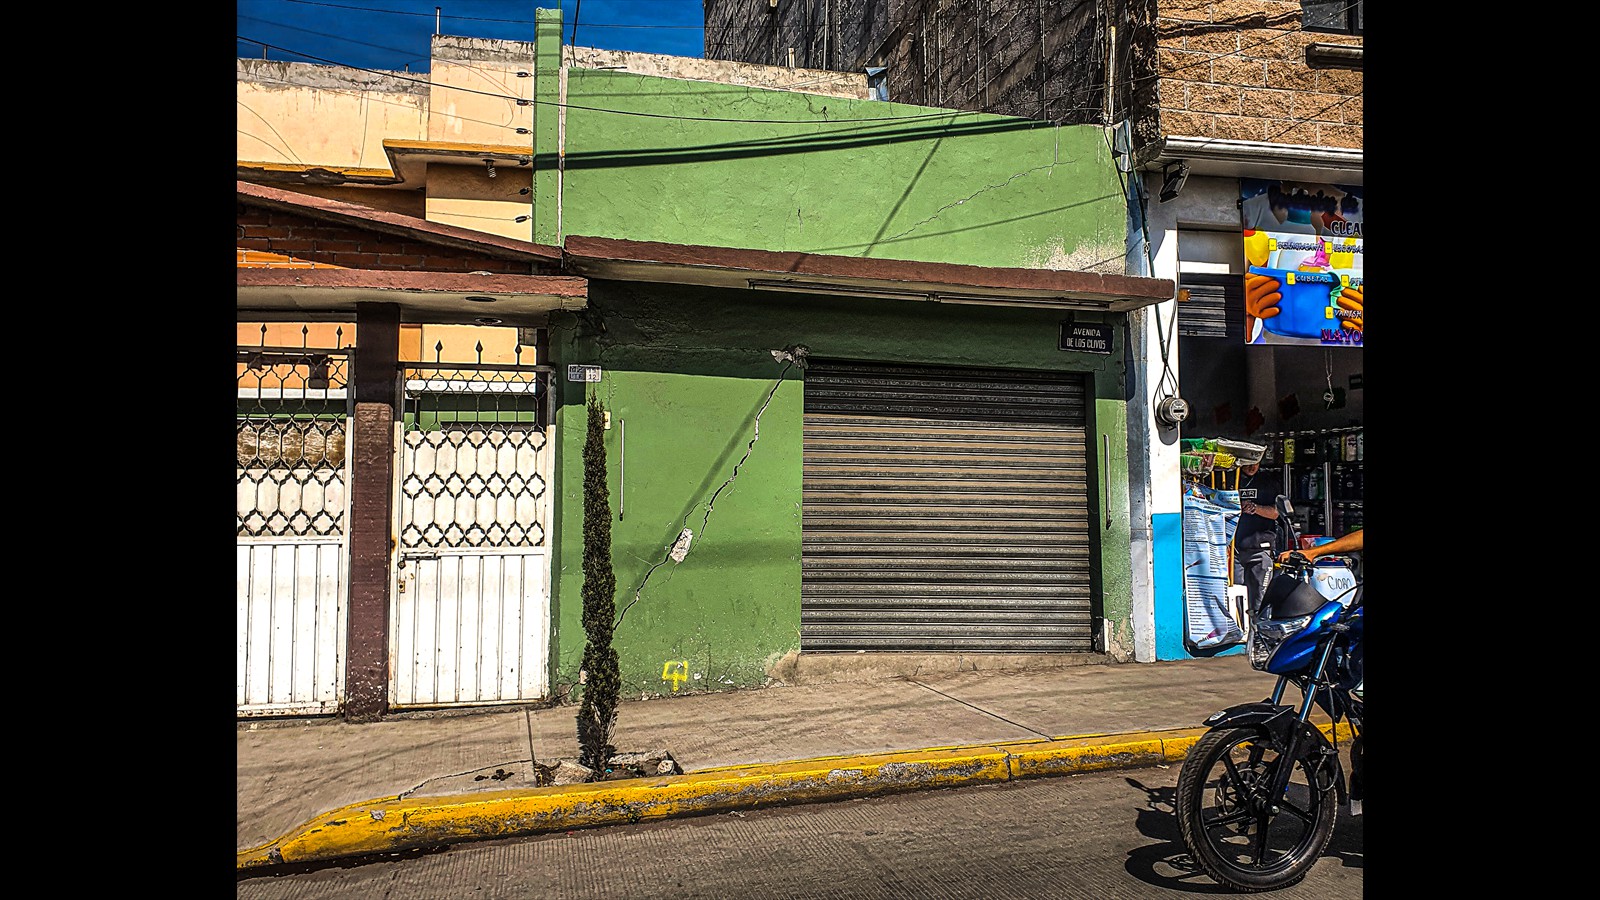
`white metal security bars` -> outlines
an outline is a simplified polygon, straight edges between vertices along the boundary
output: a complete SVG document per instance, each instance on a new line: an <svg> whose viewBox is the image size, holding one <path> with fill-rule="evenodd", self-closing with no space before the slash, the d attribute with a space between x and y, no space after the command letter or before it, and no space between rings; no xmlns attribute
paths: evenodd
<svg viewBox="0 0 1600 900"><path fill-rule="evenodd" d="M548 525L550 518L552 457L547 401L550 368L516 364L436 364L402 363L405 405L400 458L399 548L392 618L391 701L399 708L522 702L544 699L548 693L550 623Z"/></svg>

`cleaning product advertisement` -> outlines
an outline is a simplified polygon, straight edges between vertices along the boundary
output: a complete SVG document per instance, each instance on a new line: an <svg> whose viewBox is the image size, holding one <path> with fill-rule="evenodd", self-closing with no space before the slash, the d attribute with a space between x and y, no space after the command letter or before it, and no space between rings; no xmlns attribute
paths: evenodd
<svg viewBox="0 0 1600 900"><path fill-rule="evenodd" d="M1312 183L1241 179L1241 204L1245 265L1246 343L1251 344L1361 347L1364 343L1364 199L1362 187Z"/></svg>
<svg viewBox="0 0 1600 900"><path fill-rule="evenodd" d="M1195 483L1185 489L1182 512L1183 542L1183 593L1185 605L1185 641L1195 650L1217 650L1244 642L1243 630L1230 612L1227 592L1231 564L1230 545L1241 509L1238 490L1217 490Z"/></svg>

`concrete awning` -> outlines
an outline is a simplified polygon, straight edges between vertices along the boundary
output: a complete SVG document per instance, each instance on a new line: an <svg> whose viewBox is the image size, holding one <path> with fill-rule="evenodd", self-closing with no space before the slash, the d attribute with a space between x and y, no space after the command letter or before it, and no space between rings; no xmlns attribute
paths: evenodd
<svg viewBox="0 0 1600 900"><path fill-rule="evenodd" d="M654 282L880 299L896 299L1119 312L1142 308L1174 298L1175 286L1171 280L1090 272L991 267L686 245L569 235L564 244L566 270L583 276L621 281Z"/></svg>

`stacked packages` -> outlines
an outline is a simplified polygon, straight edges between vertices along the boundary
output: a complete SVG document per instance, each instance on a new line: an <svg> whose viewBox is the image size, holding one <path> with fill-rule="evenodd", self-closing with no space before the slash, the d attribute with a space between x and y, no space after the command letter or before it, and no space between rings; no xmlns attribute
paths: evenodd
<svg viewBox="0 0 1600 900"><path fill-rule="evenodd" d="M1223 439L1185 438L1181 440L1180 462L1183 472L1188 475L1205 476L1217 470L1225 470L1259 463L1265 454L1265 446L1240 441Z"/></svg>

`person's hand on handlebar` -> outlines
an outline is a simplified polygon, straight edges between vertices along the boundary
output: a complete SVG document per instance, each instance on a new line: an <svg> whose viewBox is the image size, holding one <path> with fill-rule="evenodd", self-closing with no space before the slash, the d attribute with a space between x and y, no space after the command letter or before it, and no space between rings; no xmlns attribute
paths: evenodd
<svg viewBox="0 0 1600 900"><path fill-rule="evenodd" d="M1304 549L1294 549L1281 552L1276 559L1280 565L1287 564L1292 556L1299 556L1305 562L1313 562L1322 556L1360 552L1364 549L1364 529L1352 532L1331 542Z"/></svg>

